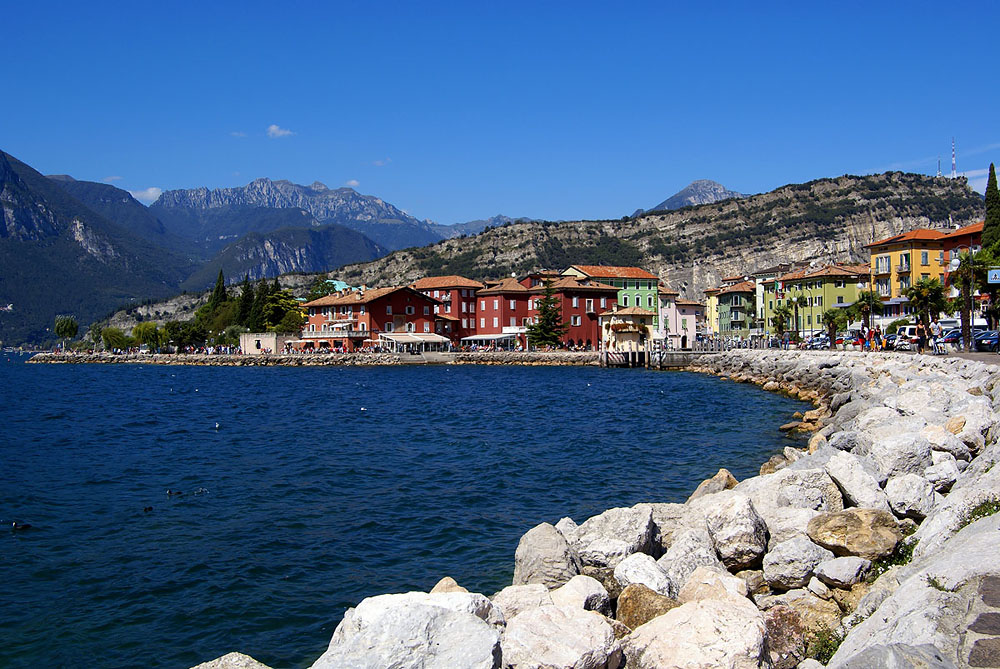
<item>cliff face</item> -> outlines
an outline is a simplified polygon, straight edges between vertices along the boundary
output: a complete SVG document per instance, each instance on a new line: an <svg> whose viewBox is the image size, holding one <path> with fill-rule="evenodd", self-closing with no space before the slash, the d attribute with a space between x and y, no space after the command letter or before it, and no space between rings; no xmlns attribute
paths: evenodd
<svg viewBox="0 0 1000 669"><path fill-rule="evenodd" d="M984 202L964 181L900 173L865 176L847 176L785 186L769 193L666 212L654 212L626 220L516 223L489 230L473 238L446 240L430 247L399 251L374 262L344 267L337 275L350 283L399 284L430 274L459 274L478 279L504 276L544 268L560 268L572 263L640 265L667 281L687 299L701 299L703 290L718 284L721 277L791 261L856 262L868 260L867 243L914 228L969 224L984 217Z"/></svg>
<svg viewBox="0 0 1000 669"><path fill-rule="evenodd" d="M694 181L683 189L666 200L648 210L649 212L674 210L689 206L713 203L729 199L747 197L744 194L726 189L723 185L711 180L704 179Z"/></svg>

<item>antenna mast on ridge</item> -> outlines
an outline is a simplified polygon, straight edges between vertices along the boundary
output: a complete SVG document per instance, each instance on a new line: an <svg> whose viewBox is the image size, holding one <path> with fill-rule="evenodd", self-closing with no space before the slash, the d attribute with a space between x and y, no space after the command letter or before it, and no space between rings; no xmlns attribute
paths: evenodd
<svg viewBox="0 0 1000 669"><path fill-rule="evenodd" d="M952 147L952 165L951 178L956 178L957 176L956 161L955 140L953 136Z"/></svg>
<svg viewBox="0 0 1000 669"><path fill-rule="evenodd" d="M936 175L937 177L941 177L942 176L941 167L941 161L940 156L938 156L937 163L937 171Z"/></svg>

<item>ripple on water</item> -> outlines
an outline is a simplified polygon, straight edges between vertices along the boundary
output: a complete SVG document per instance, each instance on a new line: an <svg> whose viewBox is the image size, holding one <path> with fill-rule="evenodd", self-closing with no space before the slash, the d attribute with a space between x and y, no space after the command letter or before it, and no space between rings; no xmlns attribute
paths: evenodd
<svg viewBox="0 0 1000 669"><path fill-rule="evenodd" d="M80 657L100 657L102 666L189 666L238 648L275 667L306 667L322 652L345 609L372 594L432 587L444 574L488 595L510 582L514 549L521 534L535 524L570 516L579 522L605 509L645 501L682 501L696 484L725 465L740 479L787 443L775 428L803 404L707 376L577 368L261 369L110 366L7 366L0 368L7 388L18 387L18 396L0 403L4 437L0 439L0 517L36 524L38 532L0 533L0 578L5 585L0 606L0 667L79 666ZM168 498L168 487L186 494Z"/></svg>

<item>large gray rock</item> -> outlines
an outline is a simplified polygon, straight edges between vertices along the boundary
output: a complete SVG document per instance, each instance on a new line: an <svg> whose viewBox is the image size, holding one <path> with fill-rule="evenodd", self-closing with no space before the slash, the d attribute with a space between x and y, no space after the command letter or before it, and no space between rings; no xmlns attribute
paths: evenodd
<svg viewBox="0 0 1000 669"><path fill-rule="evenodd" d="M932 645L911 646L906 644L889 644L870 647L837 665L830 665L831 669L841 668L846 669L861 667L868 669L956 669L956 664L945 658L939 650Z"/></svg>
<svg viewBox="0 0 1000 669"><path fill-rule="evenodd" d="M736 486L738 482L729 470L722 468L712 477L703 481L689 497L687 501L710 494L730 489Z"/></svg>
<svg viewBox="0 0 1000 669"><path fill-rule="evenodd" d="M698 529L689 529L676 534L669 549L657 562L664 570L673 584L683 584L691 573L699 566L707 566L722 570L726 568L718 558L712 545L711 539L706 530Z"/></svg>
<svg viewBox="0 0 1000 669"><path fill-rule="evenodd" d="M829 459L825 466L825 470L841 491L846 505L857 507L890 510L889 502L875 477L865 467L862 461L857 457L846 452L838 452Z"/></svg>
<svg viewBox="0 0 1000 669"><path fill-rule="evenodd" d="M671 597L676 597L679 586L673 582L664 569L651 556L641 553L634 553L621 561L614 569L614 575L622 589L632 584L643 584L657 593Z"/></svg>
<svg viewBox="0 0 1000 669"><path fill-rule="evenodd" d="M558 606L569 606L598 612L608 616L611 612L611 601L608 591L598 580L586 575L577 575L564 585L550 592L552 603Z"/></svg>
<svg viewBox="0 0 1000 669"><path fill-rule="evenodd" d="M807 529L807 534L812 541L840 556L855 555L871 560L891 554L902 538L902 534L894 517L888 512L871 509L849 509L838 512L821 514L810 520Z"/></svg>
<svg viewBox="0 0 1000 669"><path fill-rule="evenodd" d="M933 464L924 470L923 477L929 481L937 492L949 492L961 473L959 462L965 465L965 461L958 461L951 453L932 451L932 458Z"/></svg>
<svg viewBox="0 0 1000 669"><path fill-rule="evenodd" d="M792 469L786 468L772 474L745 479L728 494L742 494L750 497L756 510L770 527L770 515L775 508L788 507L806 508L821 511L834 511L843 509L843 498L837 486L822 468L802 469ZM710 509L721 497L709 496L695 500ZM805 457L796 466L808 461Z"/></svg>
<svg viewBox="0 0 1000 669"><path fill-rule="evenodd" d="M886 483L885 492L893 512L898 516L912 518L918 520L925 518L933 509L935 502L935 490L933 484L915 473L891 477Z"/></svg>
<svg viewBox="0 0 1000 669"><path fill-rule="evenodd" d="M563 669L617 669L622 663L621 645L616 639L612 625L601 614L572 607L547 606L522 613L510 621L503 636L502 645L503 665L512 669L547 669L555 667Z"/></svg>
<svg viewBox="0 0 1000 669"><path fill-rule="evenodd" d="M500 609L505 619L509 620L525 610L536 608L554 603L550 593L556 593L559 589L550 591L544 584L536 583L535 584L515 585L509 586L492 596L491 600L496 607Z"/></svg>
<svg viewBox="0 0 1000 669"><path fill-rule="evenodd" d="M690 528L693 521L703 525L704 521L699 517L695 519L696 515L688 505L674 503L654 503L646 505L651 509L652 518L657 529L655 541L658 545L651 554L655 557L660 557L670 546L676 533Z"/></svg>
<svg viewBox="0 0 1000 669"><path fill-rule="evenodd" d="M551 589L558 587L580 572L581 562L576 550L568 543L562 533L549 523L541 523L527 532L521 537L515 553L515 562L513 580L513 585L522 585L532 583L540 583Z"/></svg>
<svg viewBox="0 0 1000 669"><path fill-rule="evenodd" d="M862 580L871 567L871 561L855 556L847 556L824 561L816 566L814 573L821 581L831 586L841 588L848 588Z"/></svg>
<svg viewBox="0 0 1000 669"><path fill-rule="evenodd" d="M723 667L729 669L760 669L770 665L766 647L765 625L762 613L747 599L732 597L723 600L706 599L690 602L665 613L640 626L621 642L630 669L666 669Z"/></svg>
<svg viewBox="0 0 1000 669"><path fill-rule="evenodd" d="M744 495L734 495L722 501L706 514L706 524L715 549L720 559L727 568L737 570L748 568L758 564L767 547L767 527L765 522L757 512L750 498Z"/></svg>
<svg viewBox="0 0 1000 669"><path fill-rule="evenodd" d="M793 507L778 507L770 510L766 519L769 535L769 547L777 544L798 535L805 535L808 522L821 512L812 509Z"/></svg>
<svg viewBox="0 0 1000 669"><path fill-rule="evenodd" d="M729 596L744 597L748 596L748 586L745 580L729 573L702 566L697 568L688 578L679 592L677 598L679 602L685 603L702 599L724 599Z"/></svg>
<svg viewBox="0 0 1000 669"><path fill-rule="evenodd" d="M468 611L469 602L454 597L465 593L448 593L432 595L425 593L406 593L395 595L381 595L364 599L355 609L349 609L335 631L328 649L313 665L313 669L382 669L387 666L402 669L449 669L453 668L500 669L500 633L497 626Z"/></svg>
<svg viewBox="0 0 1000 669"><path fill-rule="evenodd" d="M808 582L818 564L834 557L833 553L817 545L801 534L775 546L765 555L763 562L764 578L773 589L786 590L805 586Z"/></svg>
<svg viewBox="0 0 1000 669"><path fill-rule="evenodd" d="M971 453L968 447L956 436L940 425L930 425L921 430L921 435L925 437L930 444L933 451L944 452L950 453L957 459L965 460L967 461L971 459Z"/></svg>
<svg viewBox="0 0 1000 669"><path fill-rule="evenodd" d="M657 529L652 519L652 509L649 504L628 508L613 508L589 519L578 527L574 545L584 565L614 567L627 556L639 552L650 553L653 549Z"/></svg>
<svg viewBox="0 0 1000 669"><path fill-rule="evenodd" d="M868 456L877 468L879 484L885 482L888 478L910 473L920 475L932 463L930 442L918 432L905 432L903 433L890 433L873 441L867 452L863 449L857 454Z"/></svg>

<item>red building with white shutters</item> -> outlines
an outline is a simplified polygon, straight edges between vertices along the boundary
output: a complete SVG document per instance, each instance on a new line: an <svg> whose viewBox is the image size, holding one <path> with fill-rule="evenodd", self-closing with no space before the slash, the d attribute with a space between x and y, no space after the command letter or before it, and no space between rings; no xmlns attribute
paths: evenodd
<svg viewBox="0 0 1000 669"><path fill-rule="evenodd" d="M412 288L441 302L433 307L436 317L435 332L448 338L457 346L463 337L475 335L477 331L476 313L477 308L476 292L484 288L484 284L458 275L430 277L422 278L411 284Z"/></svg>
<svg viewBox="0 0 1000 669"><path fill-rule="evenodd" d="M448 341L435 333L435 319L434 308L441 302L410 287L391 287L366 290L342 291L305 303L306 321L297 349L324 349L352 351L377 345L388 345L392 347L438 345Z"/></svg>

